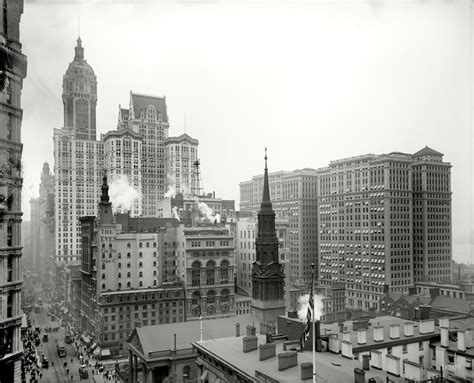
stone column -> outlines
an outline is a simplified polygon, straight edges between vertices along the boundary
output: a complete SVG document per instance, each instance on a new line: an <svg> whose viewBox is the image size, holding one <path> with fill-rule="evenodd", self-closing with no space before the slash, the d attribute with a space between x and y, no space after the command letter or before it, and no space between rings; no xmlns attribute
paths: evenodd
<svg viewBox="0 0 474 383"><path fill-rule="evenodd" d="M133 355L131 351L129 351L129 375L128 379L130 383L133 383Z"/></svg>
<svg viewBox="0 0 474 383"><path fill-rule="evenodd" d="M141 363L142 367L142 378L141 382L146 383L147 381L147 372L145 363Z"/></svg>
<svg viewBox="0 0 474 383"><path fill-rule="evenodd" d="M134 370L133 374L133 378L132 383L136 383L138 380L138 365L137 356L135 355L133 355L133 370Z"/></svg>

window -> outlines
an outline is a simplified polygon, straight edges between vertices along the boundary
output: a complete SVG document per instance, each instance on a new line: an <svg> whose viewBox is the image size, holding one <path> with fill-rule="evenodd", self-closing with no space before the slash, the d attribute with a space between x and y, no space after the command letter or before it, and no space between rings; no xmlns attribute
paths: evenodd
<svg viewBox="0 0 474 383"><path fill-rule="evenodd" d="M215 292L213 290L209 290L211 291L208 291L207 296L207 303L210 304L215 304Z"/></svg>
<svg viewBox="0 0 474 383"><path fill-rule="evenodd" d="M208 261L206 265L206 284L209 285L214 285L215 283L215 262L211 260L212 261Z"/></svg>
<svg viewBox="0 0 474 383"><path fill-rule="evenodd" d="M102 285L102 289L105 289L106 288L106 284L104 282Z"/></svg>
<svg viewBox="0 0 474 383"><path fill-rule="evenodd" d="M229 269L228 271L229 265L229 261L227 260L223 260L221 263L221 283L227 283L229 280Z"/></svg>
<svg viewBox="0 0 474 383"><path fill-rule="evenodd" d="M200 271L201 265L199 261L195 261L192 265L192 286L199 286L200 284Z"/></svg>
<svg viewBox="0 0 474 383"><path fill-rule="evenodd" d="M140 241L139 246L140 249L141 247L142 249L143 245Z"/></svg>
<svg viewBox="0 0 474 383"><path fill-rule="evenodd" d="M130 278L131 277L131 273L129 272L127 272L127 278Z"/></svg>
<svg viewBox="0 0 474 383"><path fill-rule="evenodd" d="M102 277L102 279L106 279L106 276L103 272Z"/></svg>
<svg viewBox="0 0 474 383"><path fill-rule="evenodd" d="M105 269L105 263L102 263L102 269Z"/></svg>

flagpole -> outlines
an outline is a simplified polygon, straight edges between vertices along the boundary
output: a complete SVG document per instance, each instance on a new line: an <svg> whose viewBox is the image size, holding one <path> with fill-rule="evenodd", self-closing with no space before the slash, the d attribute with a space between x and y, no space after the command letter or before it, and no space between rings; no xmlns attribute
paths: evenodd
<svg viewBox="0 0 474 383"><path fill-rule="evenodd" d="M312 262L311 267L312 271L311 294L313 297L312 328L312 343L313 347L312 348L313 370L313 383L316 383L316 369L315 364L316 360L315 347L316 349L315 338L315 312L314 291L314 272L315 264L313 263Z"/></svg>

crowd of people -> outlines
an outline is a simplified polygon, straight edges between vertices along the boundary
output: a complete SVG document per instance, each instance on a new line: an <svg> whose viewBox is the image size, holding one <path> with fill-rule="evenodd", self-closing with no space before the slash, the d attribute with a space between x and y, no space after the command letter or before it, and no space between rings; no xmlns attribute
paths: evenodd
<svg viewBox="0 0 474 383"><path fill-rule="evenodd" d="M24 352L21 359L21 373L22 383L26 383L27 375L29 372L30 376L29 383L35 383L39 382L42 377L42 366L38 354L37 345L40 344L39 333L28 328L25 331L22 337Z"/></svg>

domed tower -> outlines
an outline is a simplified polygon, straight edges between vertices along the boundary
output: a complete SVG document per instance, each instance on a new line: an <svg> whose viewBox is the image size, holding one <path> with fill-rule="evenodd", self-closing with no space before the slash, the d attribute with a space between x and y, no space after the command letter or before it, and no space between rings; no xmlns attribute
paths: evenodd
<svg viewBox="0 0 474 383"><path fill-rule="evenodd" d="M96 140L96 115L97 93L97 79L92 68L84 58L84 50L81 39L79 36L75 50L74 60L70 64L63 78L63 92L62 96L64 108L64 127L73 128L76 139L91 140Z"/></svg>

